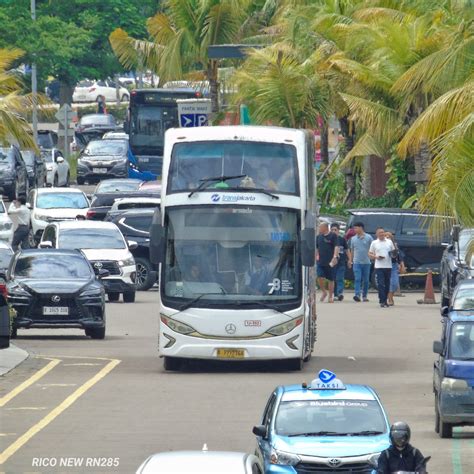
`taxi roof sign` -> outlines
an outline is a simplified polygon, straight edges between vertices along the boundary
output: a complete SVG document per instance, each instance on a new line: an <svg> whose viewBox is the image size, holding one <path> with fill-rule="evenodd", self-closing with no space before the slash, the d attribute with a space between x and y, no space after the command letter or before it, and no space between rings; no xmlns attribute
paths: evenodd
<svg viewBox="0 0 474 474"><path fill-rule="evenodd" d="M336 374L326 369L324 369L318 372L318 377L313 380L310 384L309 389L316 390L345 390L346 388L344 384L341 380L336 377Z"/></svg>

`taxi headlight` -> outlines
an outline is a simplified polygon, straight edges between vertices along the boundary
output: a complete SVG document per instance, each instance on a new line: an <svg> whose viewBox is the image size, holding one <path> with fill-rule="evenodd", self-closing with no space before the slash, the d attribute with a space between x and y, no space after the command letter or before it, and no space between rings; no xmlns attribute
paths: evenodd
<svg viewBox="0 0 474 474"><path fill-rule="evenodd" d="M297 465L300 461L299 456L291 453L283 452L272 448L270 459L270 464L284 465L293 466Z"/></svg>
<svg viewBox="0 0 474 474"><path fill-rule="evenodd" d="M301 316L281 324L272 327L266 331L268 333L274 336L280 336L288 333L298 326L303 322L303 317Z"/></svg>
<svg viewBox="0 0 474 474"><path fill-rule="evenodd" d="M376 453L369 456L368 461L372 466L377 467L378 467L378 461L380 457L381 453Z"/></svg>
<svg viewBox="0 0 474 474"><path fill-rule="evenodd" d="M469 386L466 380L453 378L450 378L444 377L441 384L441 388L442 390L451 391L461 391L466 390L470 387Z"/></svg>
<svg viewBox="0 0 474 474"><path fill-rule="evenodd" d="M161 316L160 314L161 321L172 330L178 333L183 334L189 334L195 332L195 329L188 325L179 321L175 320L172 319L162 314Z"/></svg>

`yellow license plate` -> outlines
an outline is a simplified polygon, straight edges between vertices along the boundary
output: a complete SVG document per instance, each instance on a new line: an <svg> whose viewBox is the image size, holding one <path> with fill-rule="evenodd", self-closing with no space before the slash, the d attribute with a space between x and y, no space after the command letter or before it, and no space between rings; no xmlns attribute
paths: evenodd
<svg viewBox="0 0 474 474"><path fill-rule="evenodd" d="M219 348L221 349L217 349L217 357L221 358L232 359L240 359L244 358L246 352L242 349L233 349Z"/></svg>

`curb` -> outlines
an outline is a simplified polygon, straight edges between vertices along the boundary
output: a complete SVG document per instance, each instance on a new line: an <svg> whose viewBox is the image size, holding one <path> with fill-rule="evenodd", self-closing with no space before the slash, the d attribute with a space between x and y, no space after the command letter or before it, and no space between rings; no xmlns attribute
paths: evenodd
<svg viewBox="0 0 474 474"><path fill-rule="evenodd" d="M8 349L4 349L0 351L0 377L6 374L12 370L26 360L29 356L28 352L12 344Z"/></svg>

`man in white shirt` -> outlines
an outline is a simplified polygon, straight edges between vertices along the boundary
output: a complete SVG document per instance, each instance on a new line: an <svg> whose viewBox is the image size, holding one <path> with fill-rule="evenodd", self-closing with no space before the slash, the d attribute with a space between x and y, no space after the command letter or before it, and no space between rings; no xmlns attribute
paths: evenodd
<svg viewBox="0 0 474 474"><path fill-rule="evenodd" d="M372 242L368 253L370 258L375 261L375 274L378 290L380 307L385 308L389 307L387 301L390 285L390 281L392 266L391 252L395 249L393 243L390 239L385 239L385 230L379 227L376 231L376 235L377 239Z"/></svg>
<svg viewBox="0 0 474 474"><path fill-rule="evenodd" d="M15 200L11 203L8 211L9 215L13 215L16 219L17 223L17 227L14 233L12 243L12 248L15 252L17 250L20 243L23 249L29 248L28 239L30 223L30 216L31 212L26 205L26 199L23 197L21 197L17 200Z"/></svg>

